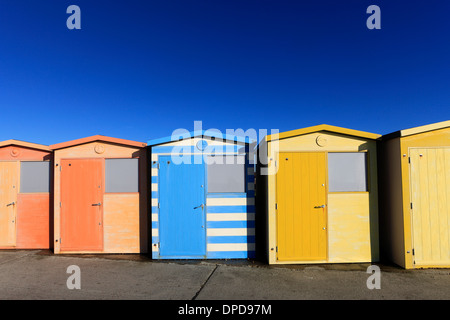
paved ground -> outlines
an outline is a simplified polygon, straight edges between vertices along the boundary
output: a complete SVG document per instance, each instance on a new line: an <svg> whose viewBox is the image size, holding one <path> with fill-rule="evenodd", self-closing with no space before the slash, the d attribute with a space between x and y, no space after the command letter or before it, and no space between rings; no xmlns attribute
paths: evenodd
<svg viewBox="0 0 450 320"><path fill-rule="evenodd" d="M381 269L381 289L368 290L366 283L370 274L366 273L369 264L272 266L268 266L258 262L246 261L153 261L146 256L132 255L102 256L56 256L46 251L0 251L0 299L128 299L199 300L216 299L220 300L313 299L441 299L450 300L450 269L434 269L407 271L393 266L379 265ZM70 275L66 272L69 265L78 265L81 271L81 289L68 290L66 282Z"/></svg>

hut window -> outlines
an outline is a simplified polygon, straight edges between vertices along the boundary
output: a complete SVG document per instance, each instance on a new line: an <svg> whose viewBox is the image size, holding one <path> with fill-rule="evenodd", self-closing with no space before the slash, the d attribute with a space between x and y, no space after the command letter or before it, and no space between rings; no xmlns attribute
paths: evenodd
<svg viewBox="0 0 450 320"><path fill-rule="evenodd" d="M245 193L245 156L214 156L212 157L208 157L207 166L207 187L209 193Z"/></svg>
<svg viewBox="0 0 450 320"><path fill-rule="evenodd" d="M28 161L24 162L21 162L20 183L20 193L48 193L50 184L50 165L48 161Z"/></svg>
<svg viewBox="0 0 450 320"><path fill-rule="evenodd" d="M138 159L105 159L105 192L112 193L138 192Z"/></svg>
<svg viewBox="0 0 450 320"><path fill-rule="evenodd" d="M361 192L368 191L367 182L367 161L365 152L356 152L352 153L348 152L349 153L328 153L328 169L329 191L332 192Z"/></svg>

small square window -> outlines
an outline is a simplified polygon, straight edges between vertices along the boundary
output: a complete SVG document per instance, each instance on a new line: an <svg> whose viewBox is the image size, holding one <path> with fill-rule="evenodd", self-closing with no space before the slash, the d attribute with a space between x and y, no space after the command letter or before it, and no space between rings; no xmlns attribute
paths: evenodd
<svg viewBox="0 0 450 320"><path fill-rule="evenodd" d="M207 171L208 193L245 193L245 156L209 156L207 163Z"/></svg>
<svg viewBox="0 0 450 320"><path fill-rule="evenodd" d="M345 153L328 153L328 169L329 191L332 192L361 192L368 191L367 180L367 157L366 152L349 152Z"/></svg>
<svg viewBox="0 0 450 320"><path fill-rule="evenodd" d="M105 159L105 192L112 193L139 192L138 165L138 159Z"/></svg>
<svg viewBox="0 0 450 320"><path fill-rule="evenodd" d="M50 189L50 163L47 161L25 161L21 162L20 183L20 193L48 193Z"/></svg>

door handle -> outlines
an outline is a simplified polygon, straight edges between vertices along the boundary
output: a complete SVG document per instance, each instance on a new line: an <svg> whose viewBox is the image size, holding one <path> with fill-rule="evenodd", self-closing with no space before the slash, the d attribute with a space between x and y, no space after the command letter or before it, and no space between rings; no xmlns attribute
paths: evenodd
<svg viewBox="0 0 450 320"><path fill-rule="evenodd" d="M320 205L322 206L314 206L314 208L325 208L325 205Z"/></svg>
<svg viewBox="0 0 450 320"><path fill-rule="evenodd" d="M96 204L92 204L92 206L100 206L102 204L100 203L94 203Z"/></svg>
<svg viewBox="0 0 450 320"><path fill-rule="evenodd" d="M12 202L6 205L7 207L13 205L15 205L15 202Z"/></svg>
<svg viewBox="0 0 450 320"><path fill-rule="evenodd" d="M202 204L199 206L193 208L196 209L201 207L203 210L204 206L204 204Z"/></svg>

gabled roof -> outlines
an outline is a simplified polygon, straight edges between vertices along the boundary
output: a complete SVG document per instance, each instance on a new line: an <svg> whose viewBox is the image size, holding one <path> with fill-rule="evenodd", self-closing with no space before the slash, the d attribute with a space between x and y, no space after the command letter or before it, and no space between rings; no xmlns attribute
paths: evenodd
<svg viewBox="0 0 450 320"><path fill-rule="evenodd" d="M3 147L13 145L30 148L40 150L47 151L51 151L51 149L50 147L45 145L32 143L18 140L12 139L8 140L2 141L0 143L0 147Z"/></svg>
<svg viewBox="0 0 450 320"><path fill-rule="evenodd" d="M100 135L95 135L88 137L74 140L60 143L51 145L50 146L51 149L54 150L70 147L83 144L99 141L103 142L107 142L117 144L128 146L137 147L141 148L146 146L146 143L122 139L109 137Z"/></svg>
<svg viewBox="0 0 450 320"><path fill-rule="evenodd" d="M313 126L295 130L284 132L277 134L268 135L265 140L269 141L278 140L297 136L317 132L324 131L346 135L364 138L373 139L378 139L382 135L367 132L350 129L334 126L324 124L320 124L322 125Z"/></svg>
<svg viewBox="0 0 450 320"><path fill-rule="evenodd" d="M157 139L153 139L148 141L146 145L151 146L172 142L197 137L203 137L214 138L223 140L234 141L245 143L249 143L256 142L248 137L245 137L225 134L211 130L198 130L190 132L186 131L182 133L178 134Z"/></svg>
<svg viewBox="0 0 450 320"><path fill-rule="evenodd" d="M442 129L449 127L450 127L450 120L446 120L448 121L444 121L436 123L420 126L408 129L401 130L397 131L387 134L382 137L383 140L386 140L399 137L404 137L408 136L427 132Z"/></svg>

